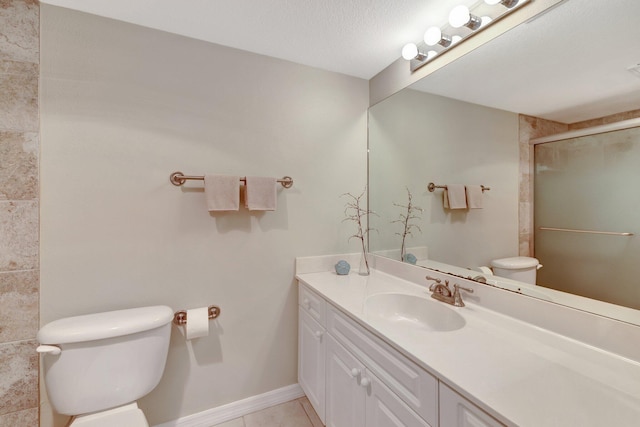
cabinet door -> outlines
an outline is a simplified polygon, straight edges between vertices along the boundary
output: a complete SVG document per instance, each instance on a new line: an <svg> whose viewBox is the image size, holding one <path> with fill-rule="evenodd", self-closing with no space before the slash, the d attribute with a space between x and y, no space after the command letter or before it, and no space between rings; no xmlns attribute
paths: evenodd
<svg viewBox="0 0 640 427"><path fill-rule="evenodd" d="M298 381L322 422L325 423L325 330L301 307L299 307L299 332L298 355Z"/></svg>
<svg viewBox="0 0 640 427"><path fill-rule="evenodd" d="M367 393L366 413L367 427L430 427L428 423L421 418L396 395L375 376L371 372L367 371L367 377L370 383Z"/></svg>
<svg viewBox="0 0 640 427"><path fill-rule="evenodd" d="M326 427L365 427L366 389L360 384L366 374L365 368L360 362L329 335L327 335L326 348Z"/></svg>
<svg viewBox="0 0 640 427"><path fill-rule="evenodd" d="M441 382L440 385L440 427L502 427L505 426L493 418L469 401Z"/></svg>

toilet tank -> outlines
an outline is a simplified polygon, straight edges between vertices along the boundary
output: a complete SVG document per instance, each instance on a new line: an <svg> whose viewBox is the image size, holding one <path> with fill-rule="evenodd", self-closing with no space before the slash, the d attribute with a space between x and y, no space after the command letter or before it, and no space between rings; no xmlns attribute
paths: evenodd
<svg viewBox="0 0 640 427"><path fill-rule="evenodd" d="M528 257L513 257L509 258L496 259L491 262L493 274L497 276L511 279L535 285L536 283L537 270L542 267L536 258Z"/></svg>
<svg viewBox="0 0 640 427"><path fill-rule="evenodd" d="M60 354L44 353L43 360L45 386L52 406L59 414L78 415L108 409L132 402L146 395L156 387L162 377L168 352L173 312L168 306L153 306L85 315L61 319L45 325L36 336L40 344L55 346L61 349Z"/></svg>

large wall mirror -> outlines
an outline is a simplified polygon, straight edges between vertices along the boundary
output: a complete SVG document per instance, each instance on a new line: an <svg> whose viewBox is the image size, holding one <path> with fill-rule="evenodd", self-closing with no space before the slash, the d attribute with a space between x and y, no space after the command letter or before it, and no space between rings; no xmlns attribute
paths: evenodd
<svg viewBox="0 0 640 427"><path fill-rule="evenodd" d="M568 0L517 27L369 108L369 207L375 214L370 216L369 252L400 260L404 250L405 260L427 268L467 277L516 292L640 325L640 170L640 65L637 42L640 38L640 2L633 0L610 1ZM535 283L499 276L493 261L520 256L537 257L542 265ZM444 187L456 184L463 184L476 193L477 208L448 209L444 205ZM611 128L596 127L601 124L616 122ZM564 137L541 138L567 132ZM405 218L411 216L408 231ZM581 231L601 231L605 233L585 233ZM535 140L549 142L532 145ZM568 139L573 134L587 135Z"/></svg>

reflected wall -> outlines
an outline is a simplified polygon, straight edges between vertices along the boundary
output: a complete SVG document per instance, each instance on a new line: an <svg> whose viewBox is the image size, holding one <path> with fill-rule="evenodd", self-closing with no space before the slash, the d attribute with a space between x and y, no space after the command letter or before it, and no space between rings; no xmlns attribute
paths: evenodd
<svg viewBox="0 0 640 427"><path fill-rule="evenodd" d="M422 232L416 230L406 243L408 248L427 247L418 257L419 261L426 256L431 260L470 268L488 264L492 259L518 255L518 181L519 171L518 114L467 103L410 89L406 89L370 108L369 121L369 207L377 214L370 216L371 226L377 230L370 234L370 252L383 252L399 259L402 225L391 222L397 220L403 209L393 204L407 205L407 187L413 196L413 203L423 209L420 220L415 220ZM431 193L426 189L429 182L443 185L455 183L464 184L482 184L492 189L483 195L483 209L457 211L444 209L442 189Z"/></svg>

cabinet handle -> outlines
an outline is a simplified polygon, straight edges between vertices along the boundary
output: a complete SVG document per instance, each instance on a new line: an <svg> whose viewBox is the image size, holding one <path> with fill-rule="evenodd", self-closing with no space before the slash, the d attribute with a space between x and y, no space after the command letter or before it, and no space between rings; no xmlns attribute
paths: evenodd
<svg viewBox="0 0 640 427"><path fill-rule="evenodd" d="M314 335L314 336L317 340L321 340L320 339L323 335L323 331L316 331Z"/></svg>
<svg viewBox="0 0 640 427"><path fill-rule="evenodd" d="M310 305L310 300L308 298L304 298L303 300L303 304L306 309L310 309L311 303Z"/></svg>
<svg viewBox="0 0 640 427"><path fill-rule="evenodd" d="M371 384L371 380L368 378L362 378L360 382L360 385L365 388L369 387Z"/></svg>
<svg viewBox="0 0 640 427"><path fill-rule="evenodd" d="M356 368L353 368L351 371L351 376L354 378L358 377L360 374L360 370Z"/></svg>

